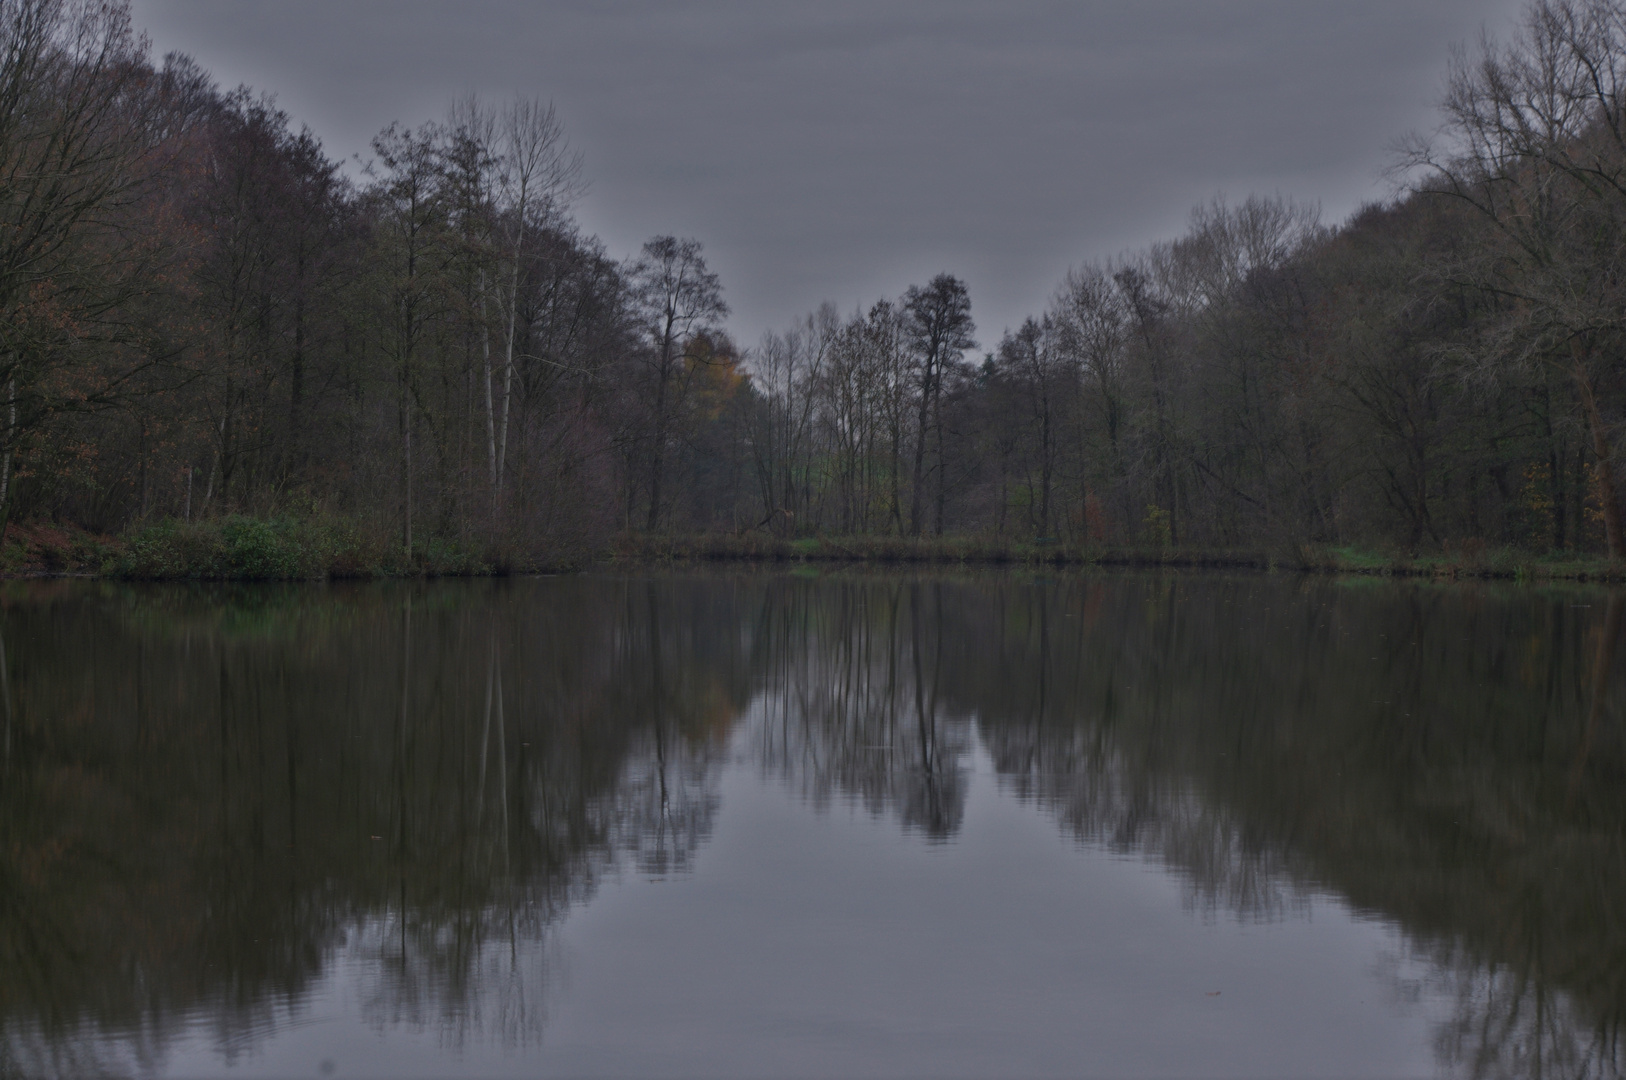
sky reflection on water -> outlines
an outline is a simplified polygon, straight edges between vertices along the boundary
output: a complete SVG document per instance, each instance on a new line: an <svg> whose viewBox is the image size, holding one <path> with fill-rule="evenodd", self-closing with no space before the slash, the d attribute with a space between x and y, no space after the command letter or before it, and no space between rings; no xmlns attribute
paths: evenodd
<svg viewBox="0 0 1626 1080"><path fill-rule="evenodd" d="M1221 577L894 577L716 574L291 590L127 590L88 586L13 587L5 598L11 748L1 789L0 1074L75 1074L93 1066L157 1075L1003 1075L1235 1076L1610 1075L1619 1073L1623 773L1619 598L1607 594Z"/></svg>

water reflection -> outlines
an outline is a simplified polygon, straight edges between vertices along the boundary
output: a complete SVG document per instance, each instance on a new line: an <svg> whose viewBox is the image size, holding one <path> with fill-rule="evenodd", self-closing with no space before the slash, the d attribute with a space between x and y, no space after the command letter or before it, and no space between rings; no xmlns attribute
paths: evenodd
<svg viewBox="0 0 1626 1080"><path fill-rule="evenodd" d="M160 1042L172 1020L204 1007L223 1047L251 1041L287 1003L302 996L338 951L372 963L366 1010L379 1024L440 1023L452 1040L483 1033L523 1044L539 1035L541 995L519 953L627 852L643 873L681 872L715 812L710 763L744 692L743 665L710 651L714 618L702 593L647 587L618 606L594 589L561 589L539 605L527 590L456 586L435 588L208 593L57 590L15 592L5 613L16 723L0 806L0 1015L6 1019L6 1056L19 1071L87 1072L93 1063L57 1055L92 1052L86 1030L127 1031Z"/></svg>
<svg viewBox="0 0 1626 1080"><path fill-rule="evenodd" d="M898 582L837 587L774 588L763 597L757 622L755 666L763 672L765 720L754 733L762 761L795 784L817 806L824 807L838 794L854 798L876 814L896 807L905 826L934 841L946 840L958 829L964 813L966 756L970 734L962 713L951 715L943 700L945 639L944 583Z"/></svg>
<svg viewBox="0 0 1626 1080"><path fill-rule="evenodd" d="M1454 1009L1435 1046L1442 1067L1467 1076L1619 1075L1626 974L1626 675L1620 594L1255 578L923 578L697 575L311 589L139 590L65 583L6 587L0 694L0 1075L162 1070L166 1045L186 1023L206 1023L227 1056L311 1009L311 990L340 963L355 969L371 1024L435 1027L447 1045L486 1039L521 1048L546 1041L550 927L617 873L663 878L691 873L721 811L720 778L736 753L819 808L850 802L930 845L953 840L965 819L972 747L987 752L1004 791L1038 806L1081 845L1152 859L1181 877L1197 914L1274 921L1328 892L1401 929Z"/></svg>

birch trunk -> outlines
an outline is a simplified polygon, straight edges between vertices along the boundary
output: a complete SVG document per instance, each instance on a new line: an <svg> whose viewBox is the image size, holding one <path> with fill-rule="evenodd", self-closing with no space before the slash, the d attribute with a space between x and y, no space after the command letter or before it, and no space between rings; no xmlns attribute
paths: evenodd
<svg viewBox="0 0 1626 1080"><path fill-rule="evenodd" d="M525 226L524 221L527 208L527 184L522 180L518 203L515 240L510 275L501 400L501 411L496 450L496 500L499 510L501 506L510 421L514 370L514 349L517 325L517 296Z"/></svg>
<svg viewBox="0 0 1626 1080"><path fill-rule="evenodd" d="M498 476L495 417L492 392L492 373L490 329L487 319L487 310L485 273L483 269L480 273L480 304L483 359L483 389L488 455L488 468L494 508L497 500Z"/></svg>

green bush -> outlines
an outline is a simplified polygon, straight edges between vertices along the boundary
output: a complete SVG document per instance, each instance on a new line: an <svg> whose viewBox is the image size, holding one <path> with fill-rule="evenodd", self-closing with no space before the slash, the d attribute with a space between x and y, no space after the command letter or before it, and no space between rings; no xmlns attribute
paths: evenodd
<svg viewBox="0 0 1626 1080"><path fill-rule="evenodd" d="M110 571L117 576L138 579L221 579L258 581L315 579L329 575L337 553L333 530L319 524L283 518L266 519L232 516L195 524L169 520L145 528L127 538L123 553L111 560Z"/></svg>
<svg viewBox="0 0 1626 1080"><path fill-rule="evenodd" d="M415 553L423 573L432 576L477 576L491 573L491 567L482 560L478 554L460 541L431 537L415 548Z"/></svg>
<svg viewBox="0 0 1626 1080"><path fill-rule="evenodd" d="M353 521L338 519L256 518L236 515L214 520L191 523L169 520L150 525L125 538L122 552L106 560L103 571L124 579L277 581L398 576L425 574L432 576L469 576L493 573L491 558L461 541L430 537L417 544L410 560L398 545L379 541Z"/></svg>
<svg viewBox="0 0 1626 1080"><path fill-rule="evenodd" d="M217 577L222 562L219 531L203 525L186 524L170 520L146 527L127 538L124 552L112 560L111 572L117 576L141 579L204 578Z"/></svg>
<svg viewBox="0 0 1626 1080"><path fill-rule="evenodd" d="M240 518L223 521L221 529L225 558L225 576L239 580L294 580L325 576L327 570L322 538L309 526L284 520L263 520Z"/></svg>

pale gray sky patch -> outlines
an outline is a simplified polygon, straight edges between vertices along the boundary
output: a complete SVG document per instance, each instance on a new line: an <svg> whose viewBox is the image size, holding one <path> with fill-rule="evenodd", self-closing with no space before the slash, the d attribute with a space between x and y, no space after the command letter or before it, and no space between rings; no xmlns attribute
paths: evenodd
<svg viewBox="0 0 1626 1080"><path fill-rule="evenodd" d="M735 311L730 326L745 345L829 298L846 311L946 270L967 278L983 346L1042 306L1068 265L1178 234L1192 206L1217 194L1279 193L1319 204L1330 221L1389 191L1381 174L1400 135L1431 126L1452 45L1512 26L1520 0L1154 0L1131 3L760 2L583 4L519 2L135 0L136 16L159 51L188 51L222 82L270 91L339 158L358 153L384 124L438 119L457 93L540 94L555 100L593 185L578 215L621 258L657 232L699 237Z"/></svg>

